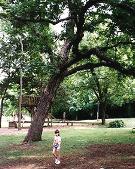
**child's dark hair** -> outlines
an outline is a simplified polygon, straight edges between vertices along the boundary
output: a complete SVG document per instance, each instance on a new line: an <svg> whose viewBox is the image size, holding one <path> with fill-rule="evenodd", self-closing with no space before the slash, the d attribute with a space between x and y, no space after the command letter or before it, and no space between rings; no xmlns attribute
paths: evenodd
<svg viewBox="0 0 135 169"><path fill-rule="evenodd" d="M55 134L59 133L58 134L60 137L60 133L58 129L56 129L55 132Z"/></svg>

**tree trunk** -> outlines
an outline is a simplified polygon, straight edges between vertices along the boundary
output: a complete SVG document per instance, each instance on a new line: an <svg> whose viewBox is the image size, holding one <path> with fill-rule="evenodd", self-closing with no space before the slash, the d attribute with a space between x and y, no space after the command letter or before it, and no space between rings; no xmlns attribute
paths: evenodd
<svg viewBox="0 0 135 169"><path fill-rule="evenodd" d="M0 129L2 126L2 119L3 109L3 105L4 97L2 97L1 101L0 105L1 103L0 108Z"/></svg>
<svg viewBox="0 0 135 169"><path fill-rule="evenodd" d="M102 102L100 102L100 112L102 121L102 125L105 125L106 121L105 116L106 118L106 104Z"/></svg>
<svg viewBox="0 0 135 169"><path fill-rule="evenodd" d="M47 116L49 111L52 104L53 99L55 96L56 92L59 87L60 83L63 81L64 77L62 73L61 74L57 74L51 78L48 84L44 90L38 104L37 109L37 110L34 117L30 127L28 131L28 133L25 138L24 141L26 143L34 141L40 141L42 140L41 136L42 137L43 126L45 121L45 119Z"/></svg>
<svg viewBox="0 0 135 169"><path fill-rule="evenodd" d="M1 129L2 118L1 114L0 117L0 127Z"/></svg>
<svg viewBox="0 0 135 169"><path fill-rule="evenodd" d="M105 125L106 121L105 116L105 111L103 109L102 114L102 125Z"/></svg>
<svg viewBox="0 0 135 169"><path fill-rule="evenodd" d="M2 113L0 109L0 129L2 126Z"/></svg>

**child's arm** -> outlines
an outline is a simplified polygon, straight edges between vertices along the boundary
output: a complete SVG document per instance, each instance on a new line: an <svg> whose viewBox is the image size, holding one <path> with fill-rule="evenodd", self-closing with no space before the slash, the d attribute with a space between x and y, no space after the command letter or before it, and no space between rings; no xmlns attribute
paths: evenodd
<svg viewBox="0 0 135 169"><path fill-rule="evenodd" d="M57 139L59 146L61 143L61 137L59 137L58 140Z"/></svg>
<svg viewBox="0 0 135 169"><path fill-rule="evenodd" d="M53 145L58 144L58 140L55 136L54 138Z"/></svg>
<svg viewBox="0 0 135 169"><path fill-rule="evenodd" d="M54 138L54 139L53 145L57 145L56 144L60 145L61 143L61 137L57 138Z"/></svg>
<svg viewBox="0 0 135 169"><path fill-rule="evenodd" d="M54 137L53 145L57 144L56 143L56 139Z"/></svg>

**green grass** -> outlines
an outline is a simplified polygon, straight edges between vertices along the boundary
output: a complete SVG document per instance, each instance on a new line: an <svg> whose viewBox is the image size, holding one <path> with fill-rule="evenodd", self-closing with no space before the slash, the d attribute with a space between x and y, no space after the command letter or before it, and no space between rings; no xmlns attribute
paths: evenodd
<svg viewBox="0 0 135 169"><path fill-rule="evenodd" d="M106 126L108 126L109 122L111 122L117 120L122 120L124 122L125 126L125 128L131 128L135 127L135 118L113 118L115 119L111 118L113 119L106 119ZM101 119L97 120L99 121L95 120L82 120L79 122L85 122L90 124L94 124L98 126L96 127L100 127L103 128L103 126L99 124L101 124Z"/></svg>
<svg viewBox="0 0 135 169"><path fill-rule="evenodd" d="M119 143L123 144L130 143L128 144L135 143L135 134L131 133L131 129L124 128L120 129L100 128L79 129L71 128L67 128L69 129L63 129L61 132L62 142L62 146L61 150L63 155L64 155L75 152L80 152L84 149L83 148L89 145L96 144L115 144ZM19 145L23 139L24 135L14 136L13 135L7 136L1 136L0 139L0 163L6 163L10 161L11 160L16 160L20 158L36 158L41 159L47 157L51 157L52 145L54 134L52 131L48 131L44 133L43 134L43 141L37 142L27 147Z"/></svg>

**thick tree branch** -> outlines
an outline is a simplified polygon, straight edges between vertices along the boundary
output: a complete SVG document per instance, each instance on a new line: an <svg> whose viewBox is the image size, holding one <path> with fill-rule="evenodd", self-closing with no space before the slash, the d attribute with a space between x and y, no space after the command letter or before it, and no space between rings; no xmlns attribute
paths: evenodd
<svg viewBox="0 0 135 169"><path fill-rule="evenodd" d="M43 18L38 18L40 19L36 18L38 19L30 18L25 18L14 16L14 19L18 21L19 22L26 22L39 23L50 23L54 25L55 25L61 22L70 20L71 19L75 19L72 17L68 17L61 19L55 21Z"/></svg>
<svg viewBox="0 0 135 169"><path fill-rule="evenodd" d="M96 55L101 61L101 63L94 64L90 63L83 65L77 67L72 69L67 72L66 71L66 76L68 76L82 70L93 69L97 67L105 66L108 67L112 68L122 73L123 74L127 75L131 75L135 77L135 67L127 67L127 68L123 66L118 62L112 59L107 57L105 53L100 50L96 48L90 50L86 53L84 55L80 55L80 57L76 58L76 61L75 59L71 61L66 65L68 66L74 64L83 59L86 58L90 57L92 55Z"/></svg>
<svg viewBox="0 0 135 169"><path fill-rule="evenodd" d="M90 58L93 54L94 55L98 54L102 51L107 51L109 49L113 49L111 48L117 47L121 45L134 44L131 42L119 42L115 44L110 46L100 47L92 48L86 52L84 53L78 52L73 59L69 60L69 62L65 64L64 65L62 69L60 70L66 70L64 69L68 68L74 64L84 59Z"/></svg>
<svg viewBox="0 0 135 169"><path fill-rule="evenodd" d="M96 49L95 51L95 55L103 62L105 62L105 65L103 65L114 69L122 73L122 74L134 76L135 78L135 67L127 67L127 68L115 60L107 57L106 53L105 53L100 50Z"/></svg>
<svg viewBox="0 0 135 169"><path fill-rule="evenodd" d="M104 66L104 63L86 63L88 64L81 65L71 69L67 71L66 71L64 75L67 76L71 75L79 71L86 70L93 70L95 68L99 67Z"/></svg>
<svg viewBox="0 0 135 169"><path fill-rule="evenodd" d="M112 1L102 0L89 0L82 8L80 11L81 11L78 18L77 27L76 37L73 43L73 53L78 53L78 48L79 44L82 39L84 33L83 33L84 31L84 27L83 29L84 25L85 19L85 14L89 8L100 3L110 4L112 6L120 8L124 10L126 9L129 13L135 14L135 8L125 3L121 2L122 3L117 3Z"/></svg>
<svg viewBox="0 0 135 169"><path fill-rule="evenodd" d="M63 66L61 69L62 71L68 68L74 64L84 59L90 58L91 56L92 55L96 52L93 52L97 49L96 48L92 48L87 52L82 54L81 52L78 52L77 56L76 54L74 58L70 60L65 64Z"/></svg>
<svg viewBox="0 0 135 169"><path fill-rule="evenodd" d="M102 58L102 62L98 63L89 63L79 66L78 66L67 71L66 70L64 75L67 76L71 75L77 72L84 70L92 70L99 67L103 67L101 66L112 68L118 71L123 74L128 75L133 75L131 76L135 77L135 69L134 67L130 68L126 68L122 66L119 62L114 61L110 59L109 58L109 62L106 58L105 60L103 59ZM103 56L99 56L99 55L97 56L101 58Z"/></svg>
<svg viewBox="0 0 135 169"><path fill-rule="evenodd" d="M78 48L79 44L81 41L84 35L84 28L85 18L85 14L89 8L97 3L102 2L102 0L92 0L88 1L84 6L83 5L78 16L78 20L77 22L75 21L76 22L77 30L75 38L73 42L73 53L77 53L76 54L78 53Z"/></svg>
<svg viewBox="0 0 135 169"><path fill-rule="evenodd" d="M115 61L111 61L110 63L110 61L106 63L105 64L104 66L115 69L116 70L123 74L128 76L132 76L135 77L135 67L128 67L126 68L119 63Z"/></svg>

